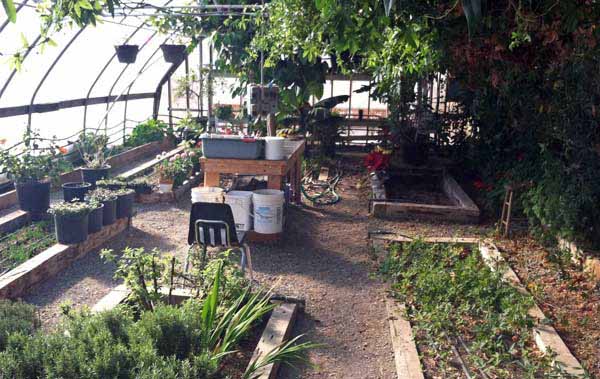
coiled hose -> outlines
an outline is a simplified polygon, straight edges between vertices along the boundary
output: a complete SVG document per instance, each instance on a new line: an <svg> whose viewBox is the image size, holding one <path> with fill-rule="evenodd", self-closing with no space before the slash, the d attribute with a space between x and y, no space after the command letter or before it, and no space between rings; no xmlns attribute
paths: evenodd
<svg viewBox="0 0 600 379"><path fill-rule="evenodd" d="M342 177L341 173L336 174L330 181L313 181L314 171L310 171L302 180L301 187L301 191L305 198L312 202L315 205L332 205L337 203L342 199L336 191L336 187Z"/></svg>

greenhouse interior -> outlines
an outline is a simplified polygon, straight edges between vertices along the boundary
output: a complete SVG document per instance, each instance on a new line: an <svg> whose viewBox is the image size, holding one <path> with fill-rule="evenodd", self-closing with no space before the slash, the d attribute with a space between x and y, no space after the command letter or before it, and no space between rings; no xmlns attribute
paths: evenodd
<svg viewBox="0 0 600 379"><path fill-rule="evenodd" d="M237 0L3 0L0 9L0 379L281 379L302 378L411 379L600 378L600 0Z"/></svg>

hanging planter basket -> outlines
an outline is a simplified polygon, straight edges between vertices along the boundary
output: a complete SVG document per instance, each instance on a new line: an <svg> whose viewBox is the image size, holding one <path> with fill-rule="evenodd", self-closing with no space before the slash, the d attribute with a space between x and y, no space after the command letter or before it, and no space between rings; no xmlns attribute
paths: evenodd
<svg viewBox="0 0 600 379"><path fill-rule="evenodd" d="M178 63L184 60L186 56L186 46L184 45L164 44L160 46L163 53L164 58L166 62L174 64Z"/></svg>
<svg viewBox="0 0 600 379"><path fill-rule="evenodd" d="M119 45L115 46L116 52L119 62L128 64L133 63L136 61L137 56L139 49L138 45Z"/></svg>

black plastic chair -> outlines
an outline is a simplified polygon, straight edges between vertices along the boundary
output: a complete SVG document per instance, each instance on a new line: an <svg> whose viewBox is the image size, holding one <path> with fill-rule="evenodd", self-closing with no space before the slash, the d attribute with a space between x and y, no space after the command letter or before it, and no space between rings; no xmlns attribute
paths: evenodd
<svg viewBox="0 0 600 379"><path fill-rule="evenodd" d="M207 247L223 247L240 250L241 256L241 263L242 271L244 273L247 265L251 280L253 275L250 247L245 242L245 232L241 231L237 232L231 208L228 204L199 202L192 204L190 215L188 238L189 245L196 244L202 248L202 262L206 261ZM189 259L186 259L186 265L185 270L188 271Z"/></svg>

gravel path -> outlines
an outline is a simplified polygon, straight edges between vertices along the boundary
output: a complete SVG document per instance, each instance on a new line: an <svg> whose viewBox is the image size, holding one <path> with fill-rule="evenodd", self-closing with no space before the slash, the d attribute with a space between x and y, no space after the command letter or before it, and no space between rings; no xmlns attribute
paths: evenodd
<svg viewBox="0 0 600 379"><path fill-rule="evenodd" d="M297 322L296 333L306 335L306 339L325 346L308 353L312 366L303 366L297 369L283 368L280 378L396 378L384 300L384 287L380 281L369 276L375 269L368 255L366 236L369 225L366 200L355 186L361 175L346 175L338 188L343 200L334 206L316 208L308 206L289 208L286 237L278 244L254 244L252 253L256 279L264 286L274 286L277 293L306 299L306 309ZM39 306L45 327L50 328L60 320L60 304L69 300L75 307L92 306L117 284L112 278L114 266L103 263L96 253L91 253L60 275L39 286L25 300ZM175 205L164 204L139 207L131 230L112 241L108 247L120 249L128 245L159 249L182 256L187 249L186 237L189 202Z"/></svg>

